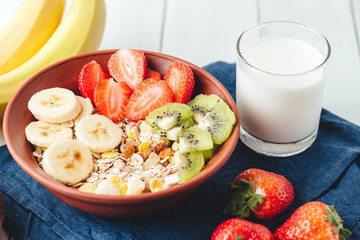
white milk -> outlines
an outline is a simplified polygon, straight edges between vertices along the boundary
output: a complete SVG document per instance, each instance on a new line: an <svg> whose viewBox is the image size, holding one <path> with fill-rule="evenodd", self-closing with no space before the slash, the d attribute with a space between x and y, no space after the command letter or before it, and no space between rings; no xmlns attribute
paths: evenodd
<svg viewBox="0 0 360 240"><path fill-rule="evenodd" d="M323 69L321 68L315 71L311 71L320 65L324 62L324 58L318 50L308 43L297 39L276 37L266 37L255 40L240 50L243 57L253 68L241 61L237 65L237 104L239 109L241 126L248 132L256 137L266 141L277 143L286 143L299 141L311 135L318 127L322 103L323 91L325 83Z"/></svg>

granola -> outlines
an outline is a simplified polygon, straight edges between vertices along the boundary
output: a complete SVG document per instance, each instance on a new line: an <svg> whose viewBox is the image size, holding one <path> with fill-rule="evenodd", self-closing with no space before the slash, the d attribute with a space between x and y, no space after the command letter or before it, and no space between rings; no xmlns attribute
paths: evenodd
<svg viewBox="0 0 360 240"><path fill-rule="evenodd" d="M139 194L143 192L156 192L171 187L175 186L181 183L176 173L177 170L174 164L169 161L172 157L174 151L169 141L162 140L160 136L151 132L152 128L149 124L144 121L136 122L121 122L116 125L123 131L123 137L120 145L111 151L100 153L92 152L93 160L93 170L82 182L68 186L81 190L79 191L102 193L94 190L102 181L108 181L112 176L116 176L122 184L116 184L119 189L119 194L126 195ZM40 167L42 167L43 152L47 149L36 146L33 154L36 158ZM69 121L63 124L73 129L77 123L76 121ZM112 188L111 190L112 195L116 193ZM101 183L108 188L108 184Z"/></svg>

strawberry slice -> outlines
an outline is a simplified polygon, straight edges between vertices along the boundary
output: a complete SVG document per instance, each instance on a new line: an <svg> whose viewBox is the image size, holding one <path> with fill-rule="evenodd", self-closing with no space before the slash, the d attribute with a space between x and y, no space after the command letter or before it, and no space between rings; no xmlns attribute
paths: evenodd
<svg viewBox="0 0 360 240"><path fill-rule="evenodd" d="M108 67L110 74L114 77L117 82L125 82L133 91L140 82L144 79L147 66L147 62L144 54L142 51L130 49L120 49L113 54L112 54L108 62Z"/></svg>
<svg viewBox="0 0 360 240"><path fill-rule="evenodd" d="M165 81L151 78L149 78L141 82L138 87L133 93L130 99L126 109L126 116L128 120L136 121L144 119L150 112L168 103L172 102L173 96L171 90Z"/></svg>
<svg viewBox="0 0 360 240"><path fill-rule="evenodd" d="M174 97L174 102L183 103L187 103L190 99L194 89L195 82L193 73L189 66L183 63L177 62L172 63L167 70L166 76L165 74L164 79L168 84L173 93Z"/></svg>
<svg viewBox="0 0 360 240"><path fill-rule="evenodd" d="M125 83L121 82L116 82L112 79L108 79L100 82L95 89L94 98L95 104L97 109L100 114L105 116L112 120L112 121L116 123L122 120L124 120L126 107L128 103L132 93L132 91L129 86Z"/></svg>
<svg viewBox="0 0 360 240"><path fill-rule="evenodd" d="M159 79L160 81L161 77L161 74L159 72L152 70L148 68L147 68L144 79L151 78Z"/></svg>
<svg viewBox="0 0 360 240"><path fill-rule="evenodd" d="M94 106L95 106L94 97L94 92L95 88L100 81L110 78L110 75L108 71L104 69L94 60L92 60L92 61L84 65L81 70L78 79L78 84L79 90L81 94L84 98L89 98Z"/></svg>
<svg viewBox="0 0 360 240"><path fill-rule="evenodd" d="M102 68L103 74L104 72L105 78L103 79L107 79L111 78L111 76L108 70L104 68Z"/></svg>

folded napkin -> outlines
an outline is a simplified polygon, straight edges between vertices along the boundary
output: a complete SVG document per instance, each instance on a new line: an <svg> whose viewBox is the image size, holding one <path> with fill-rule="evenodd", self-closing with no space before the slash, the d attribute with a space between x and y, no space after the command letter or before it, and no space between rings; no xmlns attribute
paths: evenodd
<svg viewBox="0 0 360 240"><path fill-rule="evenodd" d="M314 144L306 151L296 156L285 158L278 158L262 156L250 150L239 140L235 150L230 159L220 171L210 179L193 195L181 203L163 212L140 219L108 219L91 215L72 208L55 197L44 187L26 174L14 161L5 146L0 148L0 189L4 195L6 203L6 214L4 226L9 235L15 239L157 239L210 239L212 233L219 224L230 217L223 214L223 210L226 200L226 189L225 184L234 180L239 173L249 168L258 168L274 172L283 175L293 184L295 191L295 198L293 204L284 212L273 220L263 221L256 221L268 227L273 231L278 227L300 206L309 201L318 200L330 205L334 204L344 222L345 227L350 229L353 234L351 239L360 239L360 157L360 127L346 121L323 109L321 116L321 122L318 136ZM217 62L204 68L218 79L228 90L235 100L235 64L229 64L222 62Z"/></svg>

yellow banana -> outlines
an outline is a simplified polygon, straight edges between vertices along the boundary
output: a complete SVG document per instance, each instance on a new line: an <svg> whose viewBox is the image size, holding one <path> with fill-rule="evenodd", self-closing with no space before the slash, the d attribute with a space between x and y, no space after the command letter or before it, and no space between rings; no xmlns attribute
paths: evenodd
<svg viewBox="0 0 360 240"><path fill-rule="evenodd" d="M23 82L43 68L59 60L78 54L85 52L97 50L100 45L105 26L106 10L104 0L73 0L72 4L68 12L59 25L56 30L47 42L33 57L17 68L5 74L0 76L0 119L1 119L7 103L13 94Z"/></svg>
<svg viewBox="0 0 360 240"><path fill-rule="evenodd" d="M0 75L1 75L14 69L22 64L36 53L47 41L51 36L59 24L63 14L65 6L65 0L23 0L20 6L9 23L1 33L0 36Z"/></svg>

